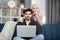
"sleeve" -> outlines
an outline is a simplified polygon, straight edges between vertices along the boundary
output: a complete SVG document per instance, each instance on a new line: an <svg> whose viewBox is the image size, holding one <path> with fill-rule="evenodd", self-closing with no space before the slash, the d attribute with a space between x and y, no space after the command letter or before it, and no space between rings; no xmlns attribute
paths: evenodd
<svg viewBox="0 0 60 40"><path fill-rule="evenodd" d="M36 29L37 27L36 32L37 36L39 34L41 34L41 25L40 25L37 23L36 22L37 26Z"/></svg>

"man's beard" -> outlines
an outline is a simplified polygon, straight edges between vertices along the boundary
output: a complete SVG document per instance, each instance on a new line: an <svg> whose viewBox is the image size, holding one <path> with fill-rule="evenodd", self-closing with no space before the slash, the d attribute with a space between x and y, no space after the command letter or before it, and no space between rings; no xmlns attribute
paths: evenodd
<svg viewBox="0 0 60 40"><path fill-rule="evenodd" d="M25 20L30 20L30 18L25 18Z"/></svg>

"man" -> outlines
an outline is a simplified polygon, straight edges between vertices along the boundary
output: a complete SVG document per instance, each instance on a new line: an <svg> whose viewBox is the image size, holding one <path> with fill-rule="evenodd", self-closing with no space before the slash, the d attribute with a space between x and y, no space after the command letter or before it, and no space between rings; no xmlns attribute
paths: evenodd
<svg viewBox="0 0 60 40"><path fill-rule="evenodd" d="M40 35L41 31L40 33L40 26L39 28L40 24L39 26L38 23L33 20L32 20L31 16L32 18L33 11L30 9L25 9L27 10L23 10L24 15L25 19L24 18L23 23L19 22L18 22L16 26L19 25L28 25L26 26L31 25L36 25L37 26L36 31L36 37L34 38L22 38L17 36L16 38L15 36L13 40L25 40L23 39L29 40L27 39L32 40L44 40L44 37L41 33Z"/></svg>

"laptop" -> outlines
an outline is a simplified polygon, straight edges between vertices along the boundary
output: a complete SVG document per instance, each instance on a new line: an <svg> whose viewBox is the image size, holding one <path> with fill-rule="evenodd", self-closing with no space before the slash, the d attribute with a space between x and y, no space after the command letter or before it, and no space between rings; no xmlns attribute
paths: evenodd
<svg viewBox="0 0 60 40"><path fill-rule="evenodd" d="M30 26L24 25L17 25L17 36L24 37L35 37L36 35L36 25L28 25Z"/></svg>

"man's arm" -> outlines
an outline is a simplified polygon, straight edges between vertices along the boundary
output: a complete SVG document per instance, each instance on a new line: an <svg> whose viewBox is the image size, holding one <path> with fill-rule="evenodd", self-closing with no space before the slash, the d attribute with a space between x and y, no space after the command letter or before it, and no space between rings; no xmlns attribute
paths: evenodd
<svg viewBox="0 0 60 40"><path fill-rule="evenodd" d="M41 26L37 21L36 23L37 27L36 32L37 36L39 34L41 34Z"/></svg>

